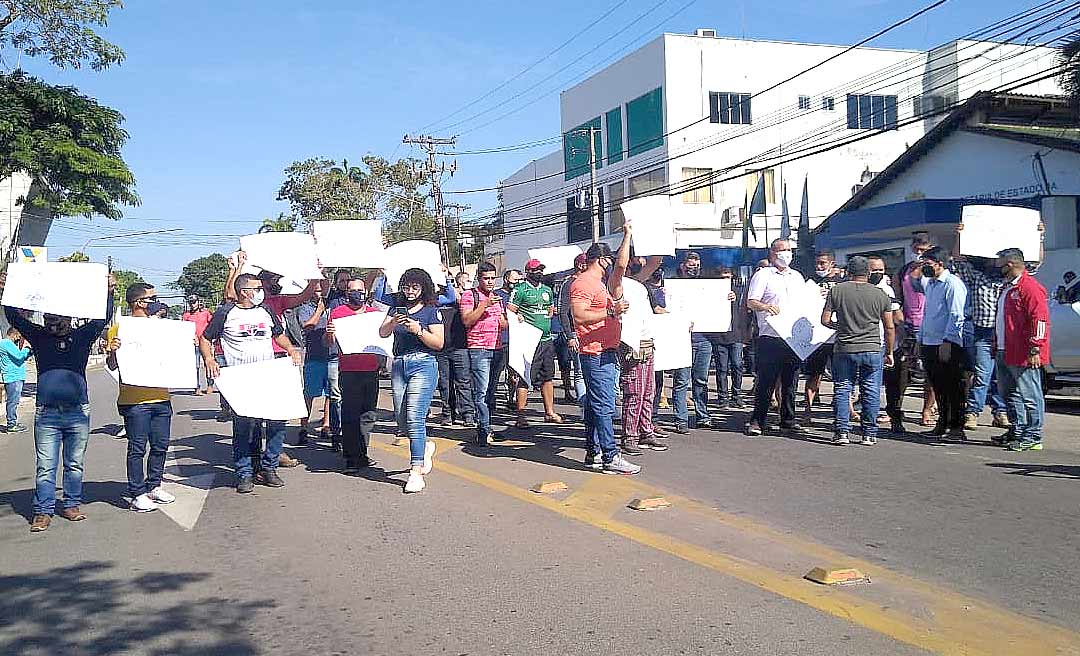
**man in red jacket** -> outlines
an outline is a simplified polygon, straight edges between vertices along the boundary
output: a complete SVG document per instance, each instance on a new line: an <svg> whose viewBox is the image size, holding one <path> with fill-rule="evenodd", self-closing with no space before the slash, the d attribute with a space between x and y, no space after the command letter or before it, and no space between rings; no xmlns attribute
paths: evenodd
<svg viewBox="0 0 1080 656"><path fill-rule="evenodd" d="M1011 248L998 252L997 264L1005 280L998 302L996 333L998 379L1000 390L1006 401L1009 417L1013 425L1012 429L996 442L1006 442L1006 447L1013 451L1042 450L1042 432L1044 413L1044 400L1042 388L1042 368L1049 360L1049 324L1047 294L1044 288L1026 272L1024 255L1020 249Z"/></svg>

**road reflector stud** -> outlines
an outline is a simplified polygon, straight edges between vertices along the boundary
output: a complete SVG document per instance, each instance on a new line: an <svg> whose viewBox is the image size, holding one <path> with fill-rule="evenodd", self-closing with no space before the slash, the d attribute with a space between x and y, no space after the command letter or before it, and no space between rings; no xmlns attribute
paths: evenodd
<svg viewBox="0 0 1080 656"><path fill-rule="evenodd" d="M568 486L565 482L559 481L549 481L547 482L541 482L536 484L530 488L530 491L540 494L548 494L568 490Z"/></svg>
<svg viewBox="0 0 1080 656"><path fill-rule="evenodd" d="M827 569L822 567L815 567L803 577L806 579L824 585L844 585L867 584L871 582L868 576L859 570L854 568Z"/></svg>
<svg viewBox="0 0 1080 656"><path fill-rule="evenodd" d="M659 510L671 506L671 503L663 497L651 497L653 498L635 499L628 504L628 508L639 511L650 511Z"/></svg>
<svg viewBox="0 0 1080 656"><path fill-rule="evenodd" d="M392 443L393 446L398 447L409 446L410 442L409 438L405 437L397 437Z"/></svg>

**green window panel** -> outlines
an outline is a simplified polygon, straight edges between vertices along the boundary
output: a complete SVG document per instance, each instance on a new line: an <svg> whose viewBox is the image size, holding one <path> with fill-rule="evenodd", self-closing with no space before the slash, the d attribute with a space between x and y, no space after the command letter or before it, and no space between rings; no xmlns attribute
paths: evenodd
<svg viewBox="0 0 1080 656"><path fill-rule="evenodd" d="M601 123L601 117L597 117L563 134L565 180L570 180L588 173L590 155L588 138L590 129L595 129L594 138L594 146L596 154L596 168L601 168L603 159Z"/></svg>
<svg viewBox="0 0 1080 656"><path fill-rule="evenodd" d="M628 153L629 158L662 145L663 139L662 86L626 103L626 114Z"/></svg>
<svg viewBox="0 0 1080 656"><path fill-rule="evenodd" d="M623 157L622 122L622 107L618 107L606 113L607 152L608 154L607 160L608 164L612 164L621 161Z"/></svg>

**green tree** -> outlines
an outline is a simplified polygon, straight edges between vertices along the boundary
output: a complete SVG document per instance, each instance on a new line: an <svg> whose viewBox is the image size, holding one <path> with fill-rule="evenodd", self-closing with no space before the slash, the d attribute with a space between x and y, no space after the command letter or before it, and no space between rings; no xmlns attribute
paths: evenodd
<svg viewBox="0 0 1080 656"><path fill-rule="evenodd" d="M90 262L90 258L84 253L80 251L74 251L72 254L58 258L58 261L63 262L76 262L74 263Z"/></svg>
<svg viewBox="0 0 1080 656"><path fill-rule="evenodd" d="M136 283L145 283L146 281L136 272L124 270L113 270L113 274L117 282L116 288L114 294L114 301L117 308L119 308L126 305L126 291L129 286ZM130 314L130 308L127 308L127 314Z"/></svg>
<svg viewBox="0 0 1080 656"><path fill-rule="evenodd" d="M21 169L35 180L29 197L19 201L49 208L56 215L67 216L100 214L113 219L121 218L120 204L139 205L139 199L134 190L134 177L121 157L121 149L129 136L121 127L123 115L68 87L52 86L16 70L13 74L0 74L0 180Z"/></svg>
<svg viewBox="0 0 1080 656"><path fill-rule="evenodd" d="M1080 113L1080 32L1071 35L1060 47L1058 55L1059 62L1063 68L1059 78L1062 89L1068 94L1075 112Z"/></svg>
<svg viewBox="0 0 1080 656"><path fill-rule="evenodd" d="M168 286L174 289L182 290L185 295L195 294L203 300L205 306L211 309L215 308L222 300L224 287L228 277L229 269L227 258L223 255L216 253L193 260L185 265L179 278Z"/></svg>
<svg viewBox="0 0 1080 656"><path fill-rule="evenodd" d="M292 232L296 230L298 221L296 217L292 215L288 215L284 213L280 213L276 219L264 219L259 231L260 233L265 232Z"/></svg>
<svg viewBox="0 0 1080 656"><path fill-rule="evenodd" d="M110 10L123 6L122 0L0 0L0 11L7 12L0 17L0 51L10 48L31 57L46 56L55 65L61 68L79 68L86 62L97 71L124 60L124 53L120 48L104 39L94 31L94 27L106 27Z"/></svg>

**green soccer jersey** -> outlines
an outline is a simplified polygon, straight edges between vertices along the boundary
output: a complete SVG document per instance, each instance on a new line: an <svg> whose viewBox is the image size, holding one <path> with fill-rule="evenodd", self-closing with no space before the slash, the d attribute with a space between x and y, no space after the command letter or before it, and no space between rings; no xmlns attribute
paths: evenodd
<svg viewBox="0 0 1080 656"><path fill-rule="evenodd" d="M524 280L512 290L510 303L518 307L520 313L527 322L542 331L542 341L551 340L551 318L548 310L554 305L554 294L551 288L542 284L536 288Z"/></svg>

